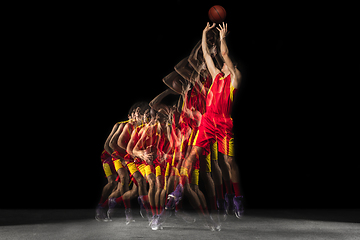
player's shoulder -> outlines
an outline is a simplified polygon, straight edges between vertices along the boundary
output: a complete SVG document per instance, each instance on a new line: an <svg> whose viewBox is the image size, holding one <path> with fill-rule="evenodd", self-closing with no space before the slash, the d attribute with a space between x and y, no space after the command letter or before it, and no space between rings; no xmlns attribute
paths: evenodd
<svg viewBox="0 0 360 240"><path fill-rule="evenodd" d="M236 89L240 86L241 78L241 74L239 70L237 69L235 69L235 72L231 74L231 86L235 89Z"/></svg>
<svg viewBox="0 0 360 240"><path fill-rule="evenodd" d="M129 121L125 123L123 130L123 132L128 132L130 135L132 131L133 131L134 127L133 123L130 121Z"/></svg>
<svg viewBox="0 0 360 240"><path fill-rule="evenodd" d="M213 79L216 80L214 79L218 79L224 76L224 75L217 67L214 73Z"/></svg>

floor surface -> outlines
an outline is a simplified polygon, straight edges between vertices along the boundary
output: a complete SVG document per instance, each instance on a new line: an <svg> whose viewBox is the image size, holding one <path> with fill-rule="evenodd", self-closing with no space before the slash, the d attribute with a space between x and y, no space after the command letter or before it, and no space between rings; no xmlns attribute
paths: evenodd
<svg viewBox="0 0 360 240"><path fill-rule="evenodd" d="M318 210L311 209L307 210L277 210L249 209L241 220L231 215L222 225L220 232L213 232L205 228L203 223L199 220L192 224L188 224L181 219L174 216L169 217L165 223L163 230L154 231L149 228L146 220L139 215L136 208L134 216L135 222L128 225L125 224L124 210L120 208L111 222L97 222L94 218L95 211L90 209L24 210L18 210L0 209L0 239L49 239L53 240L62 239L186 239L261 239L360 239L360 209Z"/></svg>

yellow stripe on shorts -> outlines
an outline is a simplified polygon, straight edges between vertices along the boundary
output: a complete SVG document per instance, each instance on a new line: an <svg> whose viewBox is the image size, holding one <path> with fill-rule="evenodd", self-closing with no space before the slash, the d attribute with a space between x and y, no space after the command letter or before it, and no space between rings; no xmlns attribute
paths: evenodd
<svg viewBox="0 0 360 240"><path fill-rule="evenodd" d="M194 169L192 173L192 175L191 184L198 185L199 181L199 169Z"/></svg>
<svg viewBox="0 0 360 240"><path fill-rule="evenodd" d="M234 138L231 138L229 142L229 154L227 155L231 156L234 156Z"/></svg>
<svg viewBox="0 0 360 240"><path fill-rule="evenodd" d="M156 177L163 175L161 173L161 167L159 166L158 165L155 169L156 173Z"/></svg>
<svg viewBox="0 0 360 240"><path fill-rule="evenodd" d="M148 175L152 173L151 168L150 164L149 166L148 164L145 168L145 172L147 176Z"/></svg>
<svg viewBox="0 0 360 240"><path fill-rule="evenodd" d="M145 166L146 165L142 164L138 166L138 170L140 171L143 176L145 176L146 175Z"/></svg>
<svg viewBox="0 0 360 240"><path fill-rule="evenodd" d="M103 167L106 177L107 177L113 174L110 167L108 163L103 163Z"/></svg>
<svg viewBox="0 0 360 240"><path fill-rule="evenodd" d="M132 175L139 170L137 168L135 164L135 163L132 162L127 164L129 171L131 174Z"/></svg>
<svg viewBox="0 0 360 240"><path fill-rule="evenodd" d="M117 171L122 168L124 168L120 160L121 159L116 159L118 160L113 161L115 168L116 172Z"/></svg>

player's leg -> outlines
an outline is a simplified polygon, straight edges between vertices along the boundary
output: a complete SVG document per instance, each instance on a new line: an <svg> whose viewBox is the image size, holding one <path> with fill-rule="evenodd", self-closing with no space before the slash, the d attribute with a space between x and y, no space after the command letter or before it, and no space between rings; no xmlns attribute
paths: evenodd
<svg viewBox="0 0 360 240"><path fill-rule="evenodd" d="M114 209L118 204L123 203L125 208L126 224L128 224L133 221L130 202L131 204L131 198L137 196L137 194L133 192L138 190L138 195L145 195L147 196L146 186L144 182L144 177L136 166L134 162L128 162L127 165L128 169L130 173L136 181L137 185L135 188L133 187L132 191L128 191L121 196L116 198L113 198L109 199L109 209L108 214L111 218L112 212L113 214ZM135 186L135 184L132 185Z"/></svg>
<svg viewBox="0 0 360 240"><path fill-rule="evenodd" d="M156 173L156 184L155 201L156 211L156 215L159 215L161 210L161 206L160 201L161 194L164 189L164 175L162 174L161 167L159 164L155 169Z"/></svg>
<svg viewBox="0 0 360 240"><path fill-rule="evenodd" d="M200 171L198 171L202 168L199 169L199 167L195 167L195 168L192 173L191 178L191 185L190 183L191 189L194 193L195 192L198 197L199 198L202 209L207 216L208 213L208 209L205 197L201 190L200 190L198 185L199 183L199 177Z"/></svg>
<svg viewBox="0 0 360 240"><path fill-rule="evenodd" d="M152 231L153 230L163 229L162 228L162 223L164 222L165 218L163 218L160 220L162 208L165 205L161 205L161 201L161 197L166 197L164 196L166 195L161 193L165 192L164 187L164 177L165 171L164 172L162 168L164 166L158 165L157 165L155 169L156 173L156 190L155 197L156 211L156 215L151 224ZM162 203L163 204L164 204L164 200Z"/></svg>
<svg viewBox="0 0 360 240"><path fill-rule="evenodd" d="M108 202L108 198L112 191L116 186L116 174L115 169L111 160L111 158L108 158L103 160L103 168L106 176L109 182L105 185L103 189L101 198L98 205L96 209L96 213L95 218L98 221L105 221L105 222L109 221L109 220L106 214L106 209Z"/></svg>
<svg viewBox="0 0 360 240"><path fill-rule="evenodd" d="M129 192L129 175L128 171L122 164L120 160L121 159L115 159L113 156L113 161L115 169L119 176L120 181L118 183L118 187L116 192L112 193L109 199L112 198L119 198L119 197L124 195L128 190ZM126 208L130 208L130 201L125 202L125 206ZM121 201L117 203L119 203L122 201L118 200Z"/></svg>
<svg viewBox="0 0 360 240"><path fill-rule="evenodd" d="M211 176L211 153L210 153L205 156L206 155L202 155L200 158L200 176L202 180L204 183L208 199L210 204L209 208L212 213L218 212L217 211L216 198L214 181L213 180Z"/></svg>
<svg viewBox="0 0 360 240"><path fill-rule="evenodd" d="M184 193L187 196L192 206L206 222L209 227L213 230L220 230L217 225L212 219L208 213L207 208L203 208L203 207L197 193L191 189L189 178L193 179L191 175L196 174L198 180L199 174L198 169L194 170L193 166L195 161L199 161L199 157L203 151L203 147L193 146L191 153L188 158L184 160L183 166L180 172L181 177L180 182L175 191L169 195L173 199L169 199L168 206L171 202L170 200L174 200L173 203L178 203L181 199ZM201 192L202 197L205 203L205 199ZM206 206L206 203L203 204Z"/></svg>
<svg viewBox="0 0 360 240"><path fill-rule="evenodd" d="M115 165L116 170L117 168L117 172L120 178L120 185L117 187L120 187L119 191L120 191L122 195L128 191L129 191L129 174L126 168L124 168L119 159L118 161L120 166L118 168L116 163Z"/></svg>
<svg viewBox="0 0 360 240"><path fill-rule="evenodd" d="M219 165L219 157L217 143L216 141L211 147L211 159L212 165L211 163L212 176L214 183L216 192L217 204L220 216L222 216L221 221L225 221L227 217L226 208L226 204L224 196L222 173L222 171Z"/></svg>
<svg viewBox="0 0 360 240"><path fill-rule="evenodd" d="M234 195L232 181L231 183L230 171L231 173L230 165L225 161L224 156L222 153L219 153L218 158L219 165L221 169L223 180L224 185L225 187L225 191L226 193L224 197L225 203L225 207L226 211L228 214L232 214L233 206L233 199Z"/></svg>
<svg viewBox="0 0 360 240"><path fill-rule="evenodd" d="M156 185L156 176L153 172L153 168L151 165L147 165L149 166L146 166L146 177L149 185L148 196L149 201L152 214L152 216L153 218L156 214L156 205L155 201Z"/></svg>
<svg viewBox="0 0 360 240"><path fill-rule="evenodd" d="M210 141L215 141L215 127L213 123L209 118L204 115L202 118L201 124L195 136L193 147L191 148L191 152L189 156L183 160L184 162L180 170L180 176L181 174L180 182L176 189L173 193L168 195L172 197L172 201L168 201L167 208L173 208L179 202L183 194L184 183L189 182L189 176L193 170L192 167L195 162L198 161L203 152L205 147L207 147Z"/></svg>
<svg viewBox="0 0 360 240"><path fill-rule="evenodd" d="M240 186L240 176L238 167L236 162L234 156L223 155L226 162L230 167L230 174L232 183L234 190L234 199L233 197L234 210L236 217L239 218L243 215L244 211L243 201L243 197L241 193Z"/></svg>
<svg viewBox="0 0 360 240"><path fill-rule="evenodd" d="M217 129L217 136L218 142L219 152L223 153L224 157L224 161L229 173L235 195L233 199L234 210L236 217L240 218L244 211L243 204L243 198L240 191L240 178L239 169L235 160L234 155L234 136L232 131L233 123L231 118L223 118L219 119L216 119L218 128Z"/></svg>
<svg viewBox="0 0 360 240"><path fill-rule="evenodd" d="M114 158L112 158L115 169L118 175L120 180L118 184L118 190L120 194L120 196L124 194L125 192L129 191L129 174L127 169L122 164L120 159L117 159L113 157Z"/></svg>
<svg viewBox="0 0 360 240"><path fill-rule="evenodd" d="M113 191L113 190L116 186L117 183L116 180L117 175L116 174L112 174L112 175L107 176L107 179L108 183L104 186L99 204L104 204L110 195ZM105 200L105 201L102 200L106 199Z"/></svg>
<svg viewBox="0 0 360 240"><path fill-rule="evenodd" d="M169 200L166 207L168 209L173 209L179 202L183 196L184 192L184 190L186 190L190 195L191 197L193 191L190 190L189 179L189 174L190 176L193 169L193 165L199 158L203 151L203 148L196 146L194 146L191 151L189 157L185 159L181 168L180 173L181 176L180 181L175 190L175 191L170 194L169 195ZM195 198L193 198L195 206L199 206L199 200ZM184 189L185 185L188 189Z"/></svg>

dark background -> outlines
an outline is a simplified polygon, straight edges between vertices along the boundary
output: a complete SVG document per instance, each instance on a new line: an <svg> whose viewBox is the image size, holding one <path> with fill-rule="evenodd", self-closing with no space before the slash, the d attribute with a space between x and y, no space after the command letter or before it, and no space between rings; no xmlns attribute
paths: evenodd
<svg viewBox="0 0 360 240"><path fill-rule="evenodd" d="M236 152L236 157L241 174L241 182L248 208L359 208L359 199L356 189L359 182L356 173L358 154L355 150L355 114L358 109L355 105L355 84L359 78L358 40L356 36L354 6L299 3L256 3L232 1L207 1L200 3L193 1L168 1L161 3L148 1L124 3L117 5L97 4L45 6L45 10L27 11L27 6L20 7L26 13L14 27L18 37L14 37L17 55L14 72L18 77L13 83L13 105L5 110L9 125L4 124L4 130L11 129L9 145L4 151L4 160L1 208L94 208L99 200L102 188L106 182L100 161L100 155L107 136L116 122L124 120L131 105L140 100L150 101L167 87L161 81L181 59L189 55L192 49L201 38L202 31L208 21L207 10L216 3L226 8L229 33L227 40L230 53L238 60L243 79L233 111Z"/></svg>

